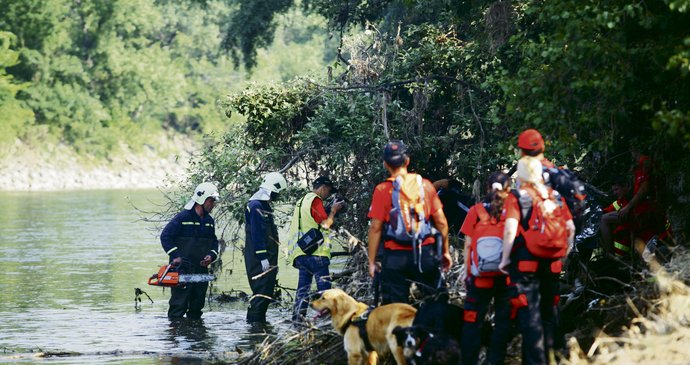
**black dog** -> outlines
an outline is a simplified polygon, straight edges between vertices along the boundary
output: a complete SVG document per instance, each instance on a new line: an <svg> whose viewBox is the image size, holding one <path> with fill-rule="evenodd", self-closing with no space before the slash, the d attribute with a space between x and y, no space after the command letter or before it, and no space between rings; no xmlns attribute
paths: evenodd
<svg viewBox="0 0 690 365"><path fill-rule="evenodd" d="M413 322L413 326L420 326L435 334L445 333L451 336L460 344L462 333L462 329L464 322L463 316L464 312L463 308L449 303L449 298L448 294L444 292L437 295L431 299L422 303L416 314L415 318Z"/></svg>
<svg viewBox="0 0 690 365"><path fill-rule="evenodd" d="M405 356L411 364L458 364L460 359L460 343L462 334L463 318L463 308L450 304L447 293L442 293L423 303L417 312L412 326L407 328L397 327L393 332L399 345L404 348Z"/></svg>

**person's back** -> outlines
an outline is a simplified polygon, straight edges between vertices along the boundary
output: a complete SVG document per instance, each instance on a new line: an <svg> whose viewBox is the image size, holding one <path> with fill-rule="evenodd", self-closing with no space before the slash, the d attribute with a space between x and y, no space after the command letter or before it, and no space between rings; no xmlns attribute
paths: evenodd
<svg viewBox="0 0 690 365"><path fill-rule="evenodd" d="M253 294L251 298L247 312L247 322L252 323L265 323L267 309L273 298L278 269L277 267L279 238L273 215L273 210L270 203L278 198L278 194L287 187L287 180L278 172L267 173L258 191L248 201L245 211L245 240L244 255L247 277Z"/></svg>
<svg viewBox="0 0 690 365"><path fill-rule="evenodd" d="M374 191L368 216L371 220L369 232L369 272L371 277L380 276L383 303L400 302L409 302L410 282L415 282L424 295L433 293L440 284L439 264L447 271L452 261L448 249L447 224L441 203L431 182L407 171L409 160L405 145L400 141L388 143L384 149L384 165L390 174L390 178L376 186ZM383 240L383 254L380 271L376 261L381 240ZM426 230L427 223L439 231Z"/></svg>
<svg viewBox="0 0 690 365"><path fill-rule="evenodd" d="M542 169L541 163L535 158L524 156L518 161L518 187L522 192L518 194L510 194L505 202L506 218L503 242L503 253L500 269L510 277L511 287L511 305L518 321L518 325L523 337L522 346L523 364L546 364L548 354L555 349L562 349L565 344L557 326L559 293L558 282L562 269L562 259L572 247L575 229L568 207L561 199L561 205L553 196L553 192L543 184ZM540 219L565 219L566 238L564 243L559 233L549 237L537 237L543 226L541 222L537 225L534 220L535 210L544 208ZM558 213L552 218L548 218L549 211ZM539 209L535 204L543 204ZM565 215L558 218L558 214Z"/></svg>
<svg viewBox="0 0 690 365"><path fill-rule="evenodd" d="M492 174L487 180L485 187L487 193L484 199L471 207L463 224L461 230L465 237L464 248L465 266L467 270L466 288L467 294L464 305L464 322L462 340L462 363L470 365L477 363L480 351L482 328L492 300L494 301L494 327L490 344L487 354L487 361L492 364L503 364L505 357L507 344L510 333L510 306L507 276L498 270L502 254L502 241L505 223L504 203L510 192L510 179L506 174L498 172Z"/></svg>

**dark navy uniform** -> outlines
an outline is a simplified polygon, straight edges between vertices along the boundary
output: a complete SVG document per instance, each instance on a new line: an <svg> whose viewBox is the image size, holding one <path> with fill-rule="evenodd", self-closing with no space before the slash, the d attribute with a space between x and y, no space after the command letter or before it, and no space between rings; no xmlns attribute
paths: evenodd
<svg viewBox="0 0 690 365"><path fill-rule="evenodd" d="M266 310L273 299L278 269L273 269L264 275L255 279L251 279L262 273L261 260L268 259L270 266L277 266L278 256L278 235L277 228L274 222L273 211L268 201L256 200L250 200L245 211L245 231L246 235L244 253L246 270L249 283L252 290L252 295L247 314L247 322L266 322Z"/></svg>
<svg viewBox="0 0 690 365"><path fill-rule="evenodd" d="M215 232L215 221L208 213L203 217L199 216L194 209L181 211L167 224L161 234L161 243L171 262L178 257L182 258L182 264L177 268L179 272L186 274L208 274L208 268L199 265L206 255L210 255L214 262L218 256L218 242ZM169 304L168 317L173 318L180 318L186 314L188 318L200 318L205 302L205 297L208 286L207 282L201 283L192 283L182 287L172 287Z"/></svg>

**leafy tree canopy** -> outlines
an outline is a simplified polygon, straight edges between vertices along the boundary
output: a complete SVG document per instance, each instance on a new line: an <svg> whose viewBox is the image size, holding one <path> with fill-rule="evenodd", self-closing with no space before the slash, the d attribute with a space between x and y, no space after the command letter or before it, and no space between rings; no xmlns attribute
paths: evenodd
<svg viewBox="0 0 690 365"><path fill-rule="evenodd" d="M225 137L225 146L209 152L197 165L207 178L216 179L236 193L231 204L239 208L259 182L262 173L283 168L293 182L301 182L329 172L355 204L347 221L357 223L362 235L372 186L386 176L381 166L381 148L386 139L401 138L411 146L412 168L433 179L454 176L469 190L476 189L479 181L491 171L512 166L517 157L516 140L521 129L537 127L547 139L547 157L576 169L587 181L605 190L614 176L629 173L631 146L640 147L656 159L666 181L687 181L690 164L687 154L690 139L688 57L690 16L687 1L642 2L632 4L626 1L463 1L451 4L445 1L350 1L336 2L313 0L300 3L307 10L327 17L331 30L343 31L338 60L327 75L299 78L280 85L250 87L225 99L226 114L240 113L247 118L243 128L234 129ZM689 191L681 185L667 184L665 202L677 213ZM226 151L249 150L241 163ZM242 172L228 176L226 170Z"/></svg>

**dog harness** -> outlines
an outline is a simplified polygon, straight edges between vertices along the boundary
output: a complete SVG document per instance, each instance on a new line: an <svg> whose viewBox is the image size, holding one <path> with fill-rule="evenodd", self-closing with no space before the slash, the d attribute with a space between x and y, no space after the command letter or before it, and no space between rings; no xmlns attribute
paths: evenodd
<svg viewBox="0 0 690 365"><path fill-rule="evenodd" d="M375 308L371 307L364 312L360 315L355 318L350 320L344 327L342 333L345 333L345 331L350 324L354 325L358 328L360 336L365 346L365 348L368 352L375 351L369 340L366 330L366 325L370 312Z"/></svg>

